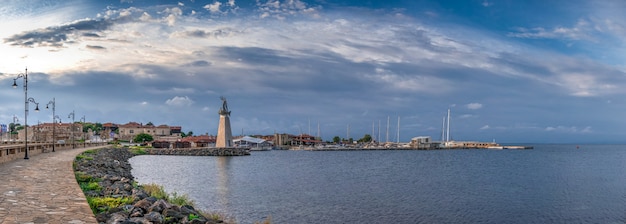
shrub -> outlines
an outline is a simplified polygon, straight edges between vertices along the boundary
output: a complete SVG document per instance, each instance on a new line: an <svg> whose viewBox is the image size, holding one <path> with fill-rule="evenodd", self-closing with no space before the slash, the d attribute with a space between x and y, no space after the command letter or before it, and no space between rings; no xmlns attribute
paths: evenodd
<svg viewBox="0 0 626 224"><path fill-rule="evenodd" d="M124 205L128 204L132 204L134 198L130 197L121 197L117 198L109 197L87 197L87 200L94 214L102 213L103 212L107 212L109 209L118 207Z"/></svg>
<svg viewBox="0 0 626 224"><path fill-rule="evenodd" d="M168 201L173 204L181 206L186 205L190 205L194 207L195 207L194 202L188 198L189 197L185 194L179 195L175 192L174 193L173 192L169 198L168 196Z"/></svg>
<svg viewBox="0 0 626 224"><path fill-rule="evenodd" d="M163 187L156 184L145 184L147 185L142 185L143 188L147 194L158 199L168 199L168 194L164 191Z"/></svg>
<svg viewBox="0 0 626 224"><path fill-rule="evenodd" d="M96 182L83 182L78 184L80 185L80 186L83 191L99 191L103 188Z"/></svg>
<svg viewBox="0 0 626 224"><path fill-rule="evenodd" d="M75 174L76 179L78 183L86 182L95 181L95 180L96 179L89 175L84 172L80 171L76 171Z"/></svg>

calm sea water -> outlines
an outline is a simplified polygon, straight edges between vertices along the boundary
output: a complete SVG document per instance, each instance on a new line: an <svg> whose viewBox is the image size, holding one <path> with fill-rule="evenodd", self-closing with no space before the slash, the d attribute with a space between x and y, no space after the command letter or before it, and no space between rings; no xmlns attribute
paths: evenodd
<svg viewBox="0 0 626 224"><path fill-rule="evenodd" d="M139 184L156 183L163 186L166 191L187 194L202 210L217 211L234 216L239 223L252 223L270 216L273 223L626 223L626 146L604 145L585 145L578 148L574 145L536 145L534 150L450 150L428 151L341 151L337 152L283 151L253 152L251 156L236 157L139 156L131 158L132 172Z"/></svg>

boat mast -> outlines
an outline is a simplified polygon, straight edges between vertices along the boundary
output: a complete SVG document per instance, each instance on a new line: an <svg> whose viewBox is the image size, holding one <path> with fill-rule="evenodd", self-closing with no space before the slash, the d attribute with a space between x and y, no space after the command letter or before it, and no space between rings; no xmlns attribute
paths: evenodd
<svg viewBox="0 0 626 224"><path fill-rule="evenodd" d="M386 135L386 142L389 142L389 115L387 120Z"/></svg>
<svg viewBox="0 0 626 224"><path fill-rule="evenodd" d="M397 133L397 142L395 143L399 143L400 135L400 116L398 116L398 120Z"/></svg>
<svg viewBox="0 0 626 224"><path fill-rule="evenodd" d="M320 130L320 125L318 120L317 129L317 136L320 140L321 139Z"/></svg>
<svg viewBox="0 0 626 224"><path fill-rule="evenodd" d="M372 140L370 141L374 141L375 140L374 137L374 125L375 121L372 121Z"/></svg>
<svg viewBox="0 0 626 224"><path fill-rule="evenodd" d="M450 109L448 109L447 116L447 126L446 137L446 141L449 141L450 139Z"/></svg>

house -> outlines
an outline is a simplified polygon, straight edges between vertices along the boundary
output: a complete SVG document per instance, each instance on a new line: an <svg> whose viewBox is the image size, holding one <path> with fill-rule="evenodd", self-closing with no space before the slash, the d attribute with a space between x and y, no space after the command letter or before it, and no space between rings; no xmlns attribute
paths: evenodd
<svg viewBox="0 0 626 224"><path fill-rule="evenodd" d="M28 125L28 137L29 141L44 142L53 142L53 137L55 141L64 140L67 142L71 140L73 134L75 142L84 138L88 139L92 136L86 136L86 133L83 133L83 125L80 123L55 123L57 124L49 123L42 123L35 125ZM18 139L24 139L24 129L18 131Z"/></svg>
<svg viewBox="0 0 626 224"><path fill-rule="evenodd" d="M216 136L208 135L201 135L197 136L189 136L181 139L180 141L190 142L191 143L191 147L214 147L216 142L217 137Z"/></svg>
<svg viewBox="0 0 626 224"><path fill-rule="evenodd" d="M321 144L322 142L322 141L317 139L315 138L317 137L306 134L299 134L301 135L294 136L291 141L291 145L312 145Z"/></svg>
<svg viewBox="0 0 626 224"><path fill-rule="evenodd" d="M141 123L133 122L129 122L122 125L118 125L118 139L130 141L133 140L136 135L143 133L148 134L152 136L156 139L160 139L160 137L168 137L172 136L176 138L173 139L178 139L180 137L181 129L183 129L179 126L175 126L171 127L166 125L155 126L149 123L145 125Z"/></svg>

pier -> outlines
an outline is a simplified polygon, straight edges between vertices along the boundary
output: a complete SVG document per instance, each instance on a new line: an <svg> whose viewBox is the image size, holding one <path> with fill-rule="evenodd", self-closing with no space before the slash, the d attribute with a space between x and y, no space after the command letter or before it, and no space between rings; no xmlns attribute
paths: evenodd
<svg viewBox="0 0 626 224"><path fill-rule="evenodd" d="M29 147L30 160L24 159L24 144L5 144L0 147L2 154L0 166L0 175L3 179L0 183L0 191L2 195L0 202L0 223L97 223L84 194L76 182L75 176L72 167L72 162L78 154L87 150L107 146L103 144L87 144L88 147L72 149L71 144L57 144L54 152L46 150L53 144L43 143L31 143Z"/></svg>

